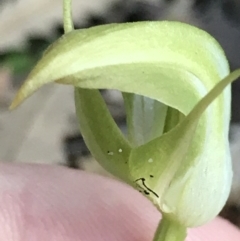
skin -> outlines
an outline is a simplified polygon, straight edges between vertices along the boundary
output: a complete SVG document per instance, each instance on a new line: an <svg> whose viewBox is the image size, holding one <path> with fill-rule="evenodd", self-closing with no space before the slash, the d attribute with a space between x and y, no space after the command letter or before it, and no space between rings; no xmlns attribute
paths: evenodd
<svg viewBox="0 0 240 241"><path fill-rule="evenodd" d="M135 241L151 241L153 237L160 215L150 202L139 193L126 185L110 179L76 170L72 170L64 167L40 165L14 164L10 164L0 163L0 240L17 241L40 241L44 240L53 241ZM218 218L202 227L196 228L189 230L187 241L236 241L240 240L240 231L226 221Z"/></svg>

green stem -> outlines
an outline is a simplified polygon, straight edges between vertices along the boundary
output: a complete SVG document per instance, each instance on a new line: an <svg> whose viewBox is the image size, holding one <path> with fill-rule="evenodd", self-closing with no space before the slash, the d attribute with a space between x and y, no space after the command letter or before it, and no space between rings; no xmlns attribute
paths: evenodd
<svg viewBox="0 0 240 241"><path fill-rule="evenodd" d="M72 9L71 11L72 5L72 0L63 0L63 14L64 20L63 24L64 26L64 32L67 33L73 30L74 29L72 17Z"/></svg>
<svg viewBox="0 0 240 241"><path fill-rule="evenodd" d="M187 235L187 229L178 223L163 216L163 217L159 224L155 234L154 239L153 241L184 241Z"/></svg>

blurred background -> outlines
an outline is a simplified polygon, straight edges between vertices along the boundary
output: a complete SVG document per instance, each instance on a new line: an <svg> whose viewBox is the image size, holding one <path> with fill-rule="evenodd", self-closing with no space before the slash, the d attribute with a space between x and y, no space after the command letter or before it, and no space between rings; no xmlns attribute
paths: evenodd
<svg viewBox="0 0 240 241"><path fill-rule="evenodd" d="M62 0L0 0L0 161L15 162L41 163L59 165L65 165L71 168L77 168L109 176L91 157L79 131L76 119L73 98L73 88L68 86L54 85L48 85L37 92L16 110L12 112L8 112L8 107L17 90L23 82L31 69L47 46L63 34L62 21ZM176 20L192 24L207 31L217 39L224 49L229 60L232 70L240 67L240 1L235 0L97 0L73 0L73 12L75 28L83 28L103 24L117 22L128 22L150 20ZM221 214L240 227L240 102L240 80L232 85L232 118L230 136L231 149L233 160L234 178L231 195L228 203ZM116 91L101 91L111 112L121 129L125 132L125 114L120 93Z"/></svg>

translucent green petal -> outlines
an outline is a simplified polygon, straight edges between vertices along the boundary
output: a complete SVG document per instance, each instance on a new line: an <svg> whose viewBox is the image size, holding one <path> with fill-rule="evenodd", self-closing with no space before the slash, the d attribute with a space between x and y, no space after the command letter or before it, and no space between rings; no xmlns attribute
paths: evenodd
<svg viewBox="0 0 240 241"><path fill-rule="evenodd" d="M166 117L168 107L160 102L154 100L147 97L142 96L128 93L123 93L124 100L126 111L128 132L128 136L129 140L133 146L138 146L148 142L153 139L163 134Z"/></svg>

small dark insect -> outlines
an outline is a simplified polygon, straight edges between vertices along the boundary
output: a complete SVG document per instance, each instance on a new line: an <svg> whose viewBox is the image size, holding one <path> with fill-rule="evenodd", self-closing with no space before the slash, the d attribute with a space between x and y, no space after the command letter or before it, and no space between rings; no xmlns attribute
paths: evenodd
<svg viewBox="0 0 240 241"><path fill-rule="evenodd" d="M158 194L149 188L145 183L145 178L138 178L140 179L136 179L135 182L140 181L138 180L142 181L142 185L149 191L144 190L144 193L147 195L151 194L150 193L150 192L156 196L158 198L159 198Z"/></svg>
<svg viewBox="0 0 240 241"><path fill-rule="evenodd" d="M151 194L148 192L149 191L144 190L144 193L147 195Z"/></svg>

